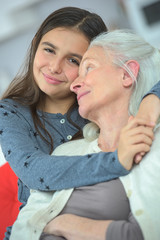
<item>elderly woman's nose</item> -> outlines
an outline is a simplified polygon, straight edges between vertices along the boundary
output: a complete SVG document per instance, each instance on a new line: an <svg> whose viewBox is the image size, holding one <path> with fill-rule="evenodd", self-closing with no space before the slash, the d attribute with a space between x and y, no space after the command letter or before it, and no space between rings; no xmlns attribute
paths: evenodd
<svg viewBox="0 0 160 240"><path fill-rule="evenodd" d="M70 90L76 93L77 93L78 89L82 87L83 83L80 79L80 77L77 77L74 82L73 81L70 87Z"/></svg>

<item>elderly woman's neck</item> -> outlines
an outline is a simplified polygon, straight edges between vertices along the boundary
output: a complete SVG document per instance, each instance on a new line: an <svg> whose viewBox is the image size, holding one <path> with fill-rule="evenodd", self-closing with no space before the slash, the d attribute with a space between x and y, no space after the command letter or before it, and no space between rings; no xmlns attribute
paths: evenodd
<svg viewBox="0 0 160 240"><path fill-rule="evenodd" d="M98 125L100 128L100 134L98 140L99 147L104 151L108 152L110 151L114 151L117 149L120 135L121 129L127 124L129 116L128 117L128 112L124 111L119 111L118 113L117 111L114 115L110 115L103 113L103 117L98 119Z"/></svg>

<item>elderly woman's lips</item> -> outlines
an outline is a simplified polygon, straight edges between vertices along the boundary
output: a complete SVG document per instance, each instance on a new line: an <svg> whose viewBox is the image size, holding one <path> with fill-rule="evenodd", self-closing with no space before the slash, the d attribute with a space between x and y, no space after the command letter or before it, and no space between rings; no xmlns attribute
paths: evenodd
<svg viewBox="0 0 160 240"><path fill-rule="evenodd" d="M64 82L57 79L46 74L43 74L44 77L46 81L47 82L51 84L60 84Z"/></svg>
<svg viewBox="0 0 160 240"><path fill-rule="evenodd" d="M87 92L84 92L80 94L77 95L77 100L79 101L81 98L89 93L89 91L85 91Z"/></svg>

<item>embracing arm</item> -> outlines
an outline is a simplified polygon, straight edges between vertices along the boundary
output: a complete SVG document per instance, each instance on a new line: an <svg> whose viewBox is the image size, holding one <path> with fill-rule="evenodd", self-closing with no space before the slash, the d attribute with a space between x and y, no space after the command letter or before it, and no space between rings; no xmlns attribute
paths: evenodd
<svg viewBox="0 0 160 240"><path fill-rule="evenodd" d="M160 81L155 85L154 85L152 89L143 97L145 97L150 94L154 94L155 95L159 98L160 98Z"/></svg>
<svg viewBox="0 0 160 240"><path fill-rule="evenodd" d="M160 80L143 98L141 103L139 109L137 116L137 117L147 119L151 122L156 123L157 120L160 115Z"/></svg>
<svg viewBox="0 0 160 240"><path fill-rule="evenodd" d="M90 154L85 156L76 156L72 157L60 156L51 156L43 151L41 149L33 140L33 138L39 138L31 128L27 118L23 114L13 101L9 102L4 100L0 102L0 143L6 159L9 163L16 174L26 186L33 189L37 189L46 191L51 190L57 190L88 185L110 180L129 173L120 163L117 155L117 151L106 153L103 152L95 154ZM155 94L160 97L160 81L153 89L151 93ZM144 113L149 112L150 117L150 108L148 112L144 106L144 111L141 110L140 116ZM153 110L157 108L153 103L151 115L155 118ZM44 144L41 143L44 149ZM148 98L150 95L143 100Z"/></svg>
<svg viewBox="0 0 160 240"><path fill-rule="evenodd" d="M140 240L144 240L144 238L141 230L139 225L131 212L130 213L128 217L128 221L120 220L122 221L112 221L107 230L106 236L106 240Z"/></svg>
<svg viewBox="0 0 160 240"><path fill-rule="evenodd" d="M125 220L114 221L108 220L95 220L74 215L70 214L61 215L56 218L49 223L44 230L45 232L58 236L63 236L65 239L70 240L79 240L83 239L84 240L116 240L144 240L141 230L133 215L130 213L127 221Z"/></svg>
<svg viewBox="0 0 160 240"><path fill-rule="evenodd" d="M143 98L141 103L137 114L135 117L135 118L139 118L147 120L149 122L155 126L156 123L160 116L160 80ZM140 160L141 162L142 157L144 154L145 153L140 153L136 155L134 160L137 164Z"/></svg>
<svg viewBox="0 0 160 240"><path fill-rule="evenodd" d="M138 112L137 117L147 119L151 122L156 123L158 118L160 115L160 80L149 92L149 93L145 95L141 102L140 107Z"/></svg>
<svg viewBox="0 0 160 240"><path fill-rule="evenodd" d="M105 240L106 238L106 231L109 225L112 221L106 220L108 221L102 220L95 220L88 218L86 218L70 214L65 214L59 216L54 219L45 227L44 232L50 234L52 234L58 236L63 236L65 239L70 240L82 240L80 239L87 240Z"/></svg>
<svg viewBox="0 0 160 240"><path fill-rule="evenodd" d="M31 116L28 116L26 111L13 101L8 100L0 102L0 143L6 159L9 163L16 174L28 188L47 191L58 190L75 187L95 184L96 183L110 180L127 174L128 172L119 162L116 152L110 153L103 153L91 154L83 156L74 156L70 157L64 156L51 156L46 152L47 147L46 143L41 140L34 130L34 126L30 125L32 121Z"/></svg>

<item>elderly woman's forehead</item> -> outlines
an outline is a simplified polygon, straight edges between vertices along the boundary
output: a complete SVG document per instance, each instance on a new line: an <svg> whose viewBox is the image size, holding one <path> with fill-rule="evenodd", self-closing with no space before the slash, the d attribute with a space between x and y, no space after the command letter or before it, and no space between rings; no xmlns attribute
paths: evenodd
<svg viewBox="0 0 160 240"><path fill-rule="evenodd" d="M98 46L93 46L87 50L83 57L83 59L88 58L98 58L103 55L104 56L106 56L105 51L103 48L104 47Z"/></svg>
<svg viewBox="0 0 160 240"><path fill-rule="evenodd" d="M104 48L101 46L93 45L90 47L89 48L87 51L90 52L95 52L99 51L104 52Z"/></svg>

